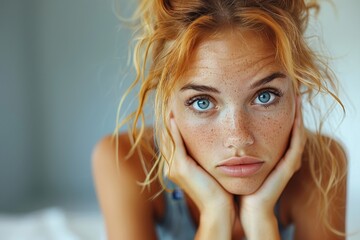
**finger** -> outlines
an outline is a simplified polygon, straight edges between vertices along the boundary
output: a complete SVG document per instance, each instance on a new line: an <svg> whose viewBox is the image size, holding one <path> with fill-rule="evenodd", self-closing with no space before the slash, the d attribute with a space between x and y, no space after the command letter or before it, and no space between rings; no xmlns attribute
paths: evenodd
<svg viewBox="0 0 360 240"><path fill-rule="evenodd" d="M284 157L285 159L289 159L289 164L293 163L295 169L299 169L301 161L301 157L303 152L306 141L306 137L305 130L303 123L302 110L301 99L302 98L298 97L297 102L297 107L296 112L295 119L292 130L292 134L290 142L289 148Z"/></svg>
<svg viewBox="0 0 360 240"><path fill-rule="evenodd" d="M170 128L171 132L175 145L175 156L178 157L184 157L187 155L186 152L182 137L180 133L176 123L174 119L172 117L170 120Z"/></svg>
<svg viewBox="0 0 360 240"><path fill-rule="evenodd" d="M169 121L170 128L170 132L172 136L174 143L174 152L172 160L171 158L169 173L169 177L176 182L176 181L180 181L186 174L188 171L188 165L191 164L191 161L188 161L188 158L181 134L174 119L172 117Z"/></svg>
<svg viewBox="0 0 360 240"><path fill-rule="evenodd" d="M186 153L183 143L181 135L177 127L175 120L171 117L168 122L169 132L170 135L166 134L168 137L165 136L165 133L162 134L162 141L165 145L169 147L165 148L164 149L164 154L166 158L169 162L171 164L170 160L173 160L176 156L182 155ZM171 151L171 145L168 143L172 142L172 140L174 144L173 148L174 152Z"/></svg>

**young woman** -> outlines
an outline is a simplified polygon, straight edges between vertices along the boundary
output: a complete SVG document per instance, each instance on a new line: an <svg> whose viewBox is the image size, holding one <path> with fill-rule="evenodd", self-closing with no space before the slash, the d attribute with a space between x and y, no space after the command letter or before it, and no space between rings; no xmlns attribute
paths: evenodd
<svg viewBox="0 0 360 240"><path fill-rule="evenodd" d="M93 154L93 164L95 183L99 200L105 219L108 239L271 239L344 239L345 227L346 183L346 158L341 146L331 138L321 135L322 120L314 132L304 128L302 113L303 104L319 112L315 100L317 95L329 95L342 107L341 101L337 97L335 79L328 68L307 45L304 35L311 7L318 7L314 3L307 5L303 0L255 1L214 0L210 1L153 0L143 2L138 10L140 33L134 55L138 75L132 87L140 85L138 109L125 120L134 122L130 134L117 134L105 138L98 143ZM145 128L144 104L148 101L154 101L155 120L153 128Z"/></svg>

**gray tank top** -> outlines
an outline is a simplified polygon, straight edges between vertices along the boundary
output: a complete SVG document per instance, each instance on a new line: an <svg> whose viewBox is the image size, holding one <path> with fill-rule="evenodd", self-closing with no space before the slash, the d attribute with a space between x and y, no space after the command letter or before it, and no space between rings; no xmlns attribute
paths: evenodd
<svg viewBox="0 0 360 240"><path fill-rule="evenodd" d="M193 240L196 232L195 224L192 219L185 198L180 195L184 194L181 191L174 183L167 179L165 179L165 183L169 189L175 189L175 191L173 192L164 191L165 205L165 214L163 218L156 223L156 229L157 235L159 240ZM294 231L294 226L292 225L286 227L282 226L279 221L279 229L281 236L281 240L289 240L293 239ZM279 204L276 204L275 210L275 214L278 220L279 218Z"/></svg>
<svg viewBox="0 0 360 240"><path fill-rule="evenodd" d="M161 221L157 222L156 226L156 230L157 234L159 240L193 240L196 232L196 228L194 223L191 217L185 198L177 195L183 193L179 191L181 191L174 183L167 179L164 179L168 189L175 189L175 191L173 192L164 191L165 205L165 214Z"/></svg>

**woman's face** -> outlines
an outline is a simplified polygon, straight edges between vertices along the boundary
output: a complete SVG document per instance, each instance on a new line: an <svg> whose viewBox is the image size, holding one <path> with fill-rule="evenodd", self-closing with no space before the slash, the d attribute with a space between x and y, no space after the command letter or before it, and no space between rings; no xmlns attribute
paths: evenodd
<svg viewBox="0 0 360 240"><path fill-rule="evenodd" d="M193 54L192 59L181 81L177 84L173 97L172 113L182 136L188 154L229 192L242 195L255 192L261 185L287 149L295 114L295 96L291 80L287 75L280 63L275 60L275 49L269 40L252 31L243 31L238 33L227 32L218 37L201 41Z"/></svg>

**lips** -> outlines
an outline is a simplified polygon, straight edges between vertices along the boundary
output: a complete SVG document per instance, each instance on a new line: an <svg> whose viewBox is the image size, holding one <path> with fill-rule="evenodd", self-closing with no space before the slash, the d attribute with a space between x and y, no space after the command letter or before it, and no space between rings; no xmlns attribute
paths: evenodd
<svg viewBox="0 0 360 240"><path fill-rule="evenodd" d="M249 177L256 174L256 173L260 171L260 170L264 164L264 162L259 159L251 157L245 156L243 157L233 157L220 162L216 167L220 170L220 172L228 176L233 177Z"/></svg>

